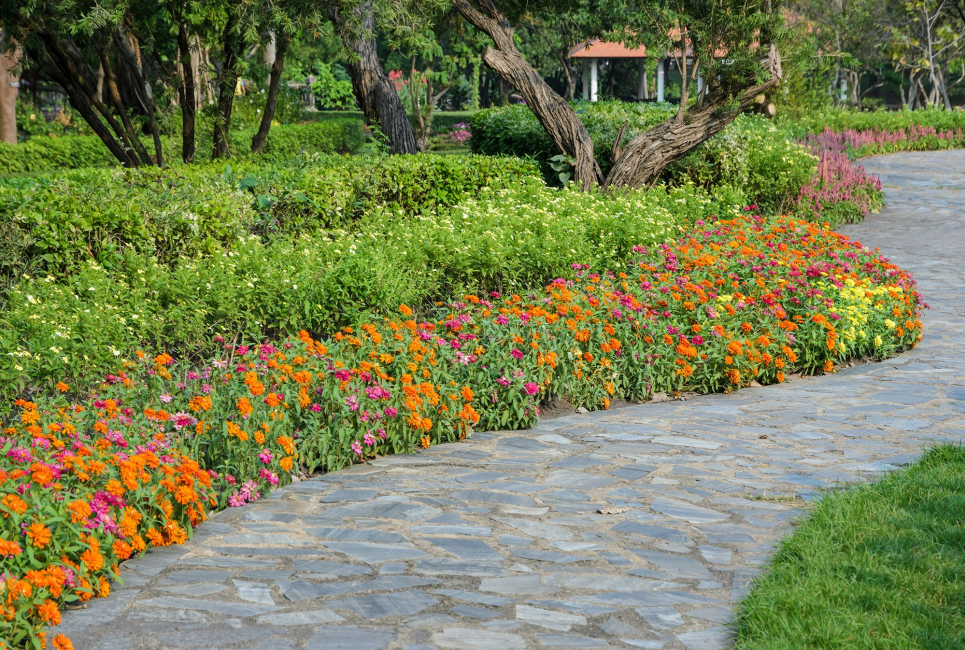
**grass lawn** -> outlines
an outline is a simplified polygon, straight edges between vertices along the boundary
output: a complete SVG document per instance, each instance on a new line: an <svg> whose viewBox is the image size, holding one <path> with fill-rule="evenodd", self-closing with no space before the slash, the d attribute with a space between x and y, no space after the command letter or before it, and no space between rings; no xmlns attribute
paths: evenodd
<svg viewBox="0 0 965 650"><path fill-rule="evenodd" d="M921 460L910 467L867 484L833 493L822 499L782 545L769 568L742 603L736 620L737 650L800 648L845 649L965 649L965 447L943 446L928 451Z"/></svg>

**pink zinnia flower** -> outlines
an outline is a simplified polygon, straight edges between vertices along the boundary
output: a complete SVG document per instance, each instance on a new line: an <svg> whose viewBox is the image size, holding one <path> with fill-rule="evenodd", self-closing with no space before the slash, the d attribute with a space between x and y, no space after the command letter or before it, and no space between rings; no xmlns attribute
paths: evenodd
<svg viewBox="0 0 965 650"><path fill-rule="evenodd" d="M533 382L529 382L524 385L524 389L527 394L531 396L536 395L539 391L539 386Z"/></svg>
<svg viewBox="0 0 965 650"><path fill-rule="evenodd" d="M357 440L351 444L352 451L358 456L361 457L363 452L362 451L361 443Z"/></svg>
<svg viewBox="0 0 965 650"><path fill-rule="evenodd" d="M263 449L263 450L258 456L259 460L265 464L269 464L272 460L272 456L271 452L267 449Z"/></svg>

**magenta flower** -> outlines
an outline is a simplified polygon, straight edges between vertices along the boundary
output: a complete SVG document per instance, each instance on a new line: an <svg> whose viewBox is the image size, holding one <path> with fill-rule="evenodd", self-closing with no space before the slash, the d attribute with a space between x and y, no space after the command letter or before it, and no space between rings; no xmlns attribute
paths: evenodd
<svg viewBox="0 0 965 650"><path fill-rule="evenodd" d="M539 391L539 386L533 382L529 382L524 385L524 389L527 394L531 396L536 395Z"/></svg>
<svg viewBox="0 0 965 650"><path fill-rule="evenodd" d="M351 445L351 447L356 456L361 457L363 452L362 447L359 441L355 440Z"/></svg>
<svg viewBox="0 0 965 650"><path fill-rule="evenodd" d="M267 449L263 449L263 450L258 456L259 460L263 463L267 465L272 461L272 456L271 452Z"/></svg>
<svg viewBox="0 0 965 650"><path fill-rule="evenodd" d="M516 348L513 348L510 352L511 356L516 359L521 360L523 358L524 354L522 351Z"/></svg>

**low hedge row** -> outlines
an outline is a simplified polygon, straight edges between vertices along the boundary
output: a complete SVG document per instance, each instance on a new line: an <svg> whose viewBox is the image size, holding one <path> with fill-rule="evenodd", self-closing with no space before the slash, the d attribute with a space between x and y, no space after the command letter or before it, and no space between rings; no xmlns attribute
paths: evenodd
<svg viewBox="0 0 965 650"><path fill-rule="evenodd" d="M0 277L6 289L25 275L59 275L74 263L90 260L111 270L125 251L148 255L161 264L235 248L249 234L295 236L323 228L348 227L363 214L382 207L411 213L449 205L485 187L499 190L536 175L534 165L511 158L429 155L391 158L322 156L301 157L277 166L256 159L199 164L168 169L88 169L35 178L10 179L0 183Z"/></svg>
<svg viewBox="0 0 965 650"><path fill-rule="evenodd" d="M62 604L108 593L119 563L145 549L183 542L211 507L242 506L302 471L331 470L389 453L400 453L468 436L474 429L517 429L536 423L542 405L556 395L589 409L607 408L613 399L644 399L659 391L731 391L752 382L780 383L789 372L831 371L836 363L855 356L885 357L920 341L920 299L908 275L872 251L826 229L800 221L745 216L711 223L698 222L675 241L639 250L613 272L591 273L576 253L568 275L528 298L469 295L419 323L405 304L397 316L344 329L322 342L304 333L276 344L234 345L214 336L220 351L204 366L180 366L165 354L130 361L92 396L54 396L18 402L19 416L0 436L7 453L0 457L0 541L7 595L0 603L9 645L25 648L45 626L58 624Z"/></svg>
<svg viewBox="0 0 965 650"><path fill-rule="evenodd" d="M965 129L965 110L957 109L951 111L938 108L894 111L880 110L863 112L859 111L836 109L829 109L798 116L790 120L779 120L784 125L801 133L822 133L826 128L836 132L851 130L860 132L869 131L880 131L893 132L906 130L912 127L926 127L943 131Z"/></svg>
<svg viewBox="0 0 965 650"><path fill-rule="evenodd" d="M17 145L0 143L0 175L46 172L54 170L112 166L118 164L98 136L84 136L36 137ZM338 119L318 123L273 126L269 133L262 158L284 159L302 153L350 153L358 149L364 141L362 121L354 119ZM230 147L234 158L249 157L253 131L235 130L230 133ZM162 144L167 164L178 165L180 160L180 139L163 135ZM197 149L201 157L209 156L211 149L210 134L199 134ZM153 151L153 144L148 138L144 142L149 151Z"/></svg>

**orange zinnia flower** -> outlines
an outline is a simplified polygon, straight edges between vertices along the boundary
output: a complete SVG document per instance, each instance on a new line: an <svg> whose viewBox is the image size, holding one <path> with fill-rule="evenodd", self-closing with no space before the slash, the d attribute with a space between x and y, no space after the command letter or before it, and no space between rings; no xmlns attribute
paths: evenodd
<svg viewBox="0 0 965 650"><path fill-rule="evenodd" d="M40 522L35 522L29 526L26 535L31 541L31 545L39 549L43 548L49 544L52 538L50 529Z"/></svg>

